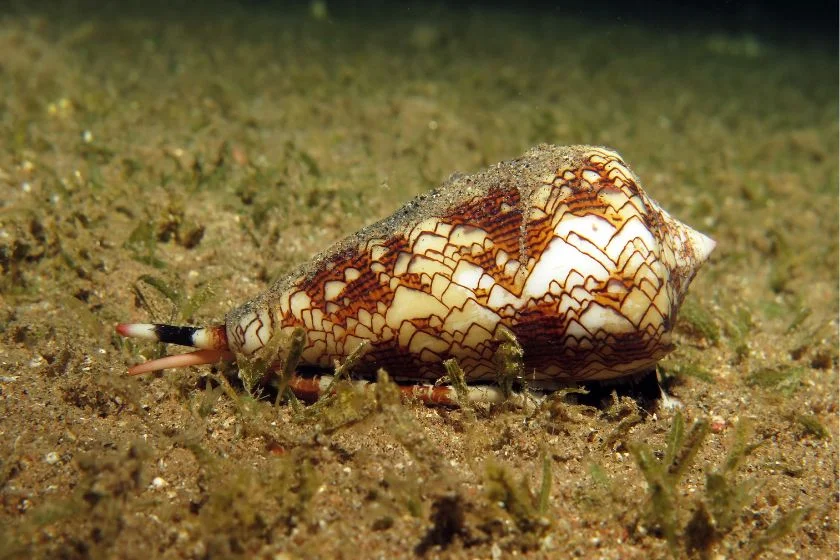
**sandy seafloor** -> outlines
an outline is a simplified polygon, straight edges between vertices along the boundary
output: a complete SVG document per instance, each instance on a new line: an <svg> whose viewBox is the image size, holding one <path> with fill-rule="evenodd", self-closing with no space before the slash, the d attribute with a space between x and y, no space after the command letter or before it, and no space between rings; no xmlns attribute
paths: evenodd
<svg viewBox="0 0 840 560"><path fill-rule="evenodd" d="M708 557L836 558L838 542L838 61L835 47L811 39L691 30L513 12L417 10L376 18L306 11L283 15L258 6L160 10L154 15L66 7L17 12L0 20L0 557L222 558L563 557L607 558ZM619 149L654 198L676 216L718 240L718 249L694 282L677 327L677 350L661 363L660 374L682 406L686 434L694 421L706 419L712 428L695 455L665 468L674 411L640 412L630 400L590 407L558 398L539 412L480 407L472 413L340 393L340 398L306 410L218 388L218 368L202 367L137 378L125 377L126 366L163 351L151 344L120 341L112 329L118 320L214 323L300 261L458 171L467 172L520 154L539 142L604 144ZM633 449L650 464L647 482Z"/></svg>

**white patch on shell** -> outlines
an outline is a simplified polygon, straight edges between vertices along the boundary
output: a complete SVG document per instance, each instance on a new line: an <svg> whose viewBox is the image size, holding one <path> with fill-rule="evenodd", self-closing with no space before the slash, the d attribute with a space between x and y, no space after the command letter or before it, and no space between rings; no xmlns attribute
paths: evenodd
<svg viewBox="0 0 840 560"><path fill-rule="evenodd" d="M522 297L526 299L539 299L549 292L550 283L555 280L561 283L567 292L573 288L568 284L568 280L573 271L585 278L591 277L599 281L606 281L611 273L595 259L581 252L573 246L558 238L554 238L548 245L531 272L523 289Z"/></svg>
<svg viewBox="0 0 840 560"><path fill-rule="evenodd" d="M454 309L449 313L444 322L444 328L450 332L464 332L468 331L471 325L478 325L490 333L494 332L501 318L498 314L470 299L464 305L462 309Z"/></svg>
<svg viewBox="0 0 840 560"><path fill-rule="evenodd" d="M311 299L307 293L301 290L294 293L289 300L290 311L293 316L300 318L305 309L310 309L312 305Z"/></svg>
<svg viewBox="0 0 840 560"><path fill-rule="evenodd" d="M371 260L375 262L381 261L387 252L387 249L384 245L375 244L371 246L370 252Z"/></svg>
<svg viewBox="0 0 840 560"><path fill-rule="evenodd" d="M594 185L601 181L601 175L597 172L592 170L586 169L581 173L582 179Z"/></svg>
<svg viewBox="0 0 840 560"><path fill-rule="evenodd" d="M554 232L556 236L564 239L568 238L570 234L575 234L589 241L603 252L616 232L615 226L610 222L596 215L588 215L580 217L568 215L555 226ZM614 262L617 258L611 256Z"/></svg>
<svg viewBox="0 0 840 560"><path fill-rule="evenodd" d="M461 260L458 264L452 275L452 280L457 283L469 289L474 290L478 287L480 279L484 271L482 268L465 260Z"/></svg>
<svg viewBox="0 0 840 560"><path fill-rule="evenodd" d="M477 244L482 247L484 242L488 235L485 230L473 226L465 225L458 225L452 229L449 238L450 244L457 246L464 246L469 247L473 244Z"/></svg>
<svg viewBox="0 0 840 560"><path fill-rule="evenodd" d="M327 301L333 301L337 300L341 293L344 289L346 287L346 283L341 281L335 280L324 282L324 299Z"/></svg>
<svg viewBox="0 0 840 560"><path fill-rule="evenodd" d="M633 332L637 329L629 320L616 310L593 303L581 314L579 320L582 326L591 333L596 333L600 331L611 333L628 333Z"/></svg>
<svg viewBox="0 0 840 560"><path fill-rule="evenodd" d="M412 251L416 254L424 254L431 251L442 253L448 241L447 237L446 237L429 232L423 232L417 239L412 247Z"/></svg>
<svg viewBox="0 0 840 560"><path fill-rule="evenodd" d="M394 298L385 315L386 324L394 329L398 329L412 319L424 319L435 315L442 318L448 314L448 308L432 295L403 286L398 286L394 294Z"/></svg>
<svg viewBox="0 0 840 560"><path fill-rule="evenodd" d="M612 260L617 262L623 250L629 244L636 238L640 240L644 247L649 251L655 250L659 245L648 228L642 222L638 216L632 216L623 225L621 229L604 247L606 253Z"/></svg>

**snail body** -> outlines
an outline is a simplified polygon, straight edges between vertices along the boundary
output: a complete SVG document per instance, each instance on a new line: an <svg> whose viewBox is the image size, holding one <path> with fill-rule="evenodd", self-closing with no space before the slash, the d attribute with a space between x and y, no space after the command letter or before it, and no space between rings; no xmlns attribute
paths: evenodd
<svg viewBox="0 0 840 560"><path fill-rule="evenodd" d="M512 331L523 350L526 378L531 386L549 388L571 381L612 379L648 370L671 349L671 331L690 282L715 247L714 241L673 218L642 191L639 181L617 153L602 147L540 145L515 160L500 163L471 175L455 175L441 186L410 201L391 216L358 231L285 276L261 294L228 314L224 325L203 328L137 324L118 325L120 334L199 347L199 352L155 360L132 368L133 373L254 355L274 336L302 328L306 335L300 364L328 370L365 342L368 346L353 371L363 377L382 367L399 380L432 381L444 375L443 360L456 357L468 382L493 380L497 374L493 358L501 329Z"/></svg>

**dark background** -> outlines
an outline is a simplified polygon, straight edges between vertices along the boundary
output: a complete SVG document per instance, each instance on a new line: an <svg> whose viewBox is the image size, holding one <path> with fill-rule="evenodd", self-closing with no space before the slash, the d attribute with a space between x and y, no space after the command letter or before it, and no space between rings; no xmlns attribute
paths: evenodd
<svg viewBox="0 0 840 560"><path fill-rule="evenodd" d="M434 2L371 0L327 0L326 5L331 18L434 17L450 11L506 11L512 16L533 17L540 14L559 16L566 15L616 23L652 25L668 30L695 30L701 32L751 33L776 39L827 43L836 49L838 33L838 0L804 0L763 2L722 0L683 2L659 0L607 0L574 2L568 1L553 2L530 0L517 2L496 0L474 1L438 1ZM0 0L0 17L10 13L24 11L31 13L40 6L69 11L78 10L113 13L155 15L163 16L174 11L200 13L212 17L224 14L225 8L236 5L257 11L308 10L311 2L307 0L218 0L205 2L184 0L119 1L113 0L44 0L38 1Z"/></svg>
<svg viewBox="0 0 840 560"><path fill-rule="evenodd" d="M573 2L567 1L552 2L531 0L517 2L494 0L458 2L399 2L378 0L326 2L330 13L336 15L352 13L359 16L392 15L418 16L448 10L485 10L502 11L529 16L539 13L567 15L619 22L650 24L673 29L702 29L735 32L749 32L780 37L791 34L807 39L836 40L838 33L838 2L834 0L797 0L786 2L734 1L728 0L683 2L659 0L610 0ZM291 5L307 6L309 2L274 0L238 0L243 4L280 10Z"/></svg>

